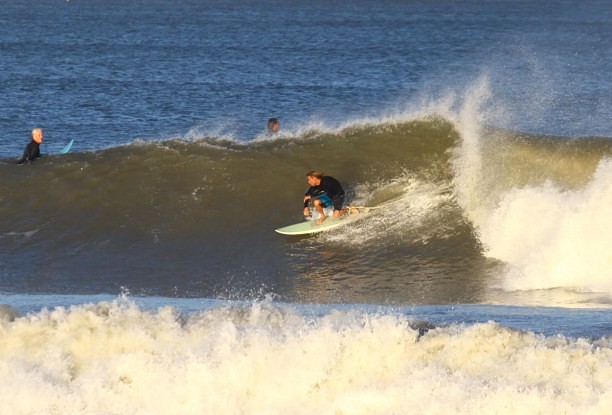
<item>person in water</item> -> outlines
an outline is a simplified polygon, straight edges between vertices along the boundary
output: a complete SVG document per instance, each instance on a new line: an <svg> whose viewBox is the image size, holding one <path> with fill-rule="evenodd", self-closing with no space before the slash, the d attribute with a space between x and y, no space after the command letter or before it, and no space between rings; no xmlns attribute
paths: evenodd
<svg viewBox="0 0 612 415"><path fill-rule="evenodd" d="M22 164L26 162L30 162L41 156L39 147L43 140L43 130L40 128L34 128L32 131L32 138L30 142L26 146L22 157L18 160L18 164Z"/></svg>
<svg viewBox="0 0 612 415"><path fill-rule="evenodd" d="M309 206L310 202L319 214L319 217L316 223L321 224L326 218L324 209L333 206L333 214L334 218L339 218L349 212L349 208L343 208L345 193L339 181L331 176L326 176L322 173L317 171L309 171L306 176L309 188L305 194L304 199L304 216L308 216L310 212Z"/></svg>
<svg viewBox="0 0 612 415"><path fill-rule="evenodd" d="M276 118L270 118L267 123L268 133L270 134L274 134L278 132L280 128L280 124L278 119Z"/></svg>

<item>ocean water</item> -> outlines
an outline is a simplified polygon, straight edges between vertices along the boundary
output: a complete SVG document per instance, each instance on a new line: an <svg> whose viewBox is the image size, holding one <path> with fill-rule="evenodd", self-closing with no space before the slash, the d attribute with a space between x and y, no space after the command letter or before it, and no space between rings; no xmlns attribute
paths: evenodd
<svg viewBox="0 0 612 415"><path fill-rule="evenodd" d="M610 2L442 1L136 0L0 1L0 376L1 414L247 414L562 413L609 414L612 407L612 41ZM301 219L301 198L307 187L305 173L316 168L341 180L353 206L385 206L356 224L311 237L284 237L273 230ZM44 158L23 166L16 164L34 126L45 129ZM270 137L265 129L268 117L280 118L281 132ZM57 154L70 139L76 141L69 155Z"/></svg>

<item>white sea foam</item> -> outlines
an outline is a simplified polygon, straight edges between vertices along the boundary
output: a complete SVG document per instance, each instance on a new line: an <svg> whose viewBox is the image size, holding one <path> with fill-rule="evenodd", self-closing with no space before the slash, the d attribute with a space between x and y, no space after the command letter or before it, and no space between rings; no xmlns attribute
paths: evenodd
<svg viewBox="0 0 612 415"><path fill-rule="evenodd" d="M404 178L382 187L377 187L377 191L384 192L385 187L394 189L391 193L399 193L399 195L375 205L367 220L354 223L351 227L340 228L335 232L324 235L327 240L347 242L355 245L368 243L374 240L388 240L392 233L404 240L411 238L413 242L418 244L423 243L430 238L443 236L438 233L445 229L438 225L450 202L454 197L449 187L445 183L436 184L413 179ZM363 202L368 206L374 205L366 199L356 201L351 205L358 205ZM368 192L357 189L357 193L368 195ZM367 208L362 210L367 213Z"/></svg>
<svg viewBox="0 0 612 415"><path fill-rule="evenodd" d="M152 313L124 301L60 308L0 323L0 397L3 415L68 413L91 414L287 414L504 413L562 413L607 414L612 404L612 352L610 339L601 339L597 343L519 332L491 323L431 329L421 336L407 317L353 311L333 311L321 316L307 316L266 303L240 307L222 307L183 316L169 306Z"/></svg>
<svg viewBox="0 0 612 415"><path fill-rule="evenodd" d="M502 288L509 290L531 290L563 287L580 291L592 291L612 293L612 255L609 248L612 231L612 162L603 158L592 179L585 187L575 190L564 190L549 182L543 185L508 189L501 192L494 190L498 178L495 171L485 171L483 165L482 142L485 138L481 130L487 120L491 97L486 80L482 80L468 92L455 121L462 138L462 144L457 150L454 162L456 174L455 183L458 201L475 227L488 255L501 260L507 264L507 273L503 279Z"/></svg>
<svg viewBox="0 0 612 415"><path fill-rule="evenodd" d="M569 191L562 190L549 183L543 186L514 189L504 194L498 206L482 224L480 234L489 248L488 254L512 265L503 285L508 289L532 289L566 287L612 293L612 252L610 248L610 236L612 232L612 162L608 160L601 162L592 180L585 188Z"/></svg>

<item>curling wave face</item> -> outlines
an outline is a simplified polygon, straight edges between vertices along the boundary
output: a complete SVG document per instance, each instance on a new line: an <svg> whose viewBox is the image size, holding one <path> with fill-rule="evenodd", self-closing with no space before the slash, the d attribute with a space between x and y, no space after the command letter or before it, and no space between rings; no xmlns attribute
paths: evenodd
<svg viewBox="0 0 612 415"><path fill-rule="evenodd" d="M7 292L116 292L123 285L137 293L148 294L240 298L269 290L285 298L311 301L394 302L427 302L479 301L496 276L505 275L497 284L507 290L562 287L608 291L610 257L588 247L598 245L605 234L579 231L569 227L551 235L558 221L585 221L604 230L610 223L604 206L609 197L611 140L532 136L496 129L479 131L475 146L459 122L436 115L408 121L350 125L337 131L305 131L301 135L244 143L211 137L135 144L94 152L50 156L26 168L0 162L4 184L0 246ZM351 204L370 206L388 203L374 218L349 229L309 239L282 239L272 229L301 220L301 196L306 189L305 172L315 168L337 177L347 188ZM580 247L574 270L586 261L593 265L568 280L555 270L567 255L566 240ZM550 222L539 227L516 216L524 213L523 204L552 216L548 205L556 206ZM538 269L533 272L522 265L525 258ZM519 277L500 272L509 265ZM78 282L86 277L87 286Z"/></svg>

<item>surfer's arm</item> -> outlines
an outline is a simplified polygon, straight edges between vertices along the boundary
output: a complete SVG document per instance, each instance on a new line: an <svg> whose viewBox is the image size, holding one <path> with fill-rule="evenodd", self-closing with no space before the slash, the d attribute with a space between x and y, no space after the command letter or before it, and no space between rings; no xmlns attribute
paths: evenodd
<svg viewBox="0 0 612 415"><path fill-rule="evenodd" d="M304 207L307 207L310 200L319 197L327 192L324 189L319 186L315 186L309 188L304 197Z"/></svg>
<svg viewBox="0 0 612 415"><path fill-rule="evenodd" d="M22 156L18 161L17 164L22 164L29 160L29 146L25 146L27 147L25 148Z"/></svg>
<svg viewBox="0 0 612 415"><path fill-rule="evenodd" d="M307 191L304 196L303 203L304 201L304 208L307 208L309 201L312 197L313 187L310 187Z"/></svg>

